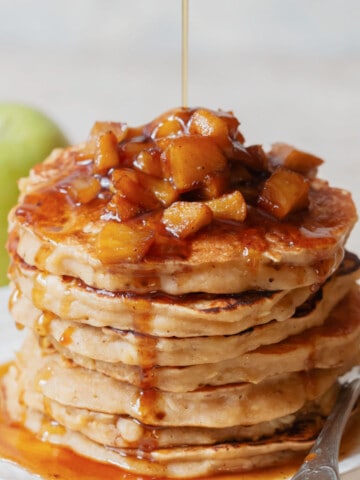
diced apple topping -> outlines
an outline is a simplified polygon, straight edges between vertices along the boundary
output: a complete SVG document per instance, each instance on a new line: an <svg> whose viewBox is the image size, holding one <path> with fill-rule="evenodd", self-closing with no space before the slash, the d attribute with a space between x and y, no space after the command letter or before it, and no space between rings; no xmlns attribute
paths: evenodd
<svg viewBox="0 0 360 480"><path fill-rule="evenodd" d="M101 262L107 264L113 264L121 262L127 262L132 263L140 261L146 254L150 248L154 240L154 231L144 228L133 228L126 224L112 221L105 224L105 225L98 235L96 245L97 255Z"/></svg>
<svg viewBox="0 0 360 480"><path fill-rule="evenodd" d="M189 123L189 130L190 134L206 136L211 136L221 149L222 148L227 147L230 143L228 127L227 123L221 118L211 111L206 109L197 109L193 114Z"/></svg>
<svg viewBox="0 0 360 480"><path fill-rule="evenodd" d="M136 168L143 172L156 177L161 178L163 177L162 166L160 158L160 150L150 149L152 150L143 150L139 152L133 163Z"/></svg>
<svg viewBox="0 0 360 480"><path fill-rule="evenodd" d="M245 140L239 129L240 122L238 120L231 111L227 111L219 110L215 112L217 116L223 120L226 124L228 129L228 131L230 138L243 144Z"/></svg>
<svg viewBox="0 0 360 480"><path fill-rule="evenodd" d="M100 136L105 134L110 131L116 136L117 142L120 142L125 139L128 131L128 127L125 123L113 122L95 122L91 130L90 135L90 139L96 141Z"/></svg>
<svg viewBox="0 0 360 480"><path fill-rule="evenodd" d="M317 167L323 162L319 158L283 143L275 143L269 151L265 151L261 145L244 146L244 138L239 129L239 122L231 112L201 108L177 108L165 113L146 125L134 128L121 123L109 122L97 122L92 129L88 142L76 154L76 163L82 174L67 183L64 187L76 205L90 203L94 198L102 206L101 220L110 223L99 234L97 246L100 259L106 263L115 263L119 261L136 261L159 254L181 256L185 245L192 245L187 239L213 221L251 222L247 218L248 206L262 209L281 221L291 214L308 207L310 186L314 189Z"/></svg>
<svg viewBox="0 0 360 480"><path fill-rule="evenodd" d="M97 178L88 176L80 176L73 179L69 187L69 192L71 196L76 203L86 204L96 198L101 190L101 186L99 181Z"/></svg>
<svg viewBox="0 0 360 480"><path fill-rule="evenodd" d="M260 207L279 219L283 219L289 214L303 209L307 207L309 203L309 199L308 195L309 189L309 183L302 175L293 171L283 168L278 168L265 183L257 203Z"/></svg>
<svg viewBox="0 0 360 480"><path fill-rule="evenodd" d="M111 177L114 190L116 193L125 198L134 204L142 207L148 210L152 210L158 208L159 202L154 194L142 184L136 171L129 168L123 168L121 169L117 169L113 171Z"/></svg>
<svg viewBox="0 0 360 480"><path fill-rule="evenodd" d="M134 217L142 212L142 208L137 204L135 204L120 196L119 194L115 194L107 205L105 213L102 218L108 218L115 219L119 221L124 222Z"/></svg>
<svg viewBox="0 0 360 480"><path fill-rule="evenodd" d="M276 143L271 146L269 153L270 162L274 167L282 166L303 174L308 174L312 172L316 173L317 167L323 163L323 160L316 156L299 150L292 146L284 143Z"/></svg>
<svg viewBox="0 0 360 480"><path fill-rule="evenodd" d="M253 206L257 205L259 194L261 190L258 185L256 185L249 183L251 184L243 184L245 185L240 184L238 187L239 190L242 194L247 204Z"/></svg>
<svg viewBox="0 0 360 480"><path fill-rule="evenodd" d="M183 239L195 234L199 230L210 223L212 222L213 216L211 209L203 203L199 202L188 202L180 201L172 204L171 206L164 210L163 214L162 221L168 231L178 238Z"/></svg>
<svg viewBox="0 0 360 480"><path fill-rule="evenodd" d="M199 136L184 136L174 138L164 151L165 167L165 171L177 190L184 192L195 188L207 175L224 170L227 162L225 157L217 145L211 138Z"/></svg>
<svg viewBox="0 0 360 480"><path fill-rule="evenodd" d="M129 167L133 167L134 163L138 156L141 152L150 150L155 147L153 140L143 135L136 137L132 138L120 143L119 148L119 153L122 164Z"/></svg>
<svg viewBox="0 0 360 480"><path fill-rule="evenodd" d="M206 205L210 208L213 213L215 218L238 221L238 222L242 222L246 219L247 208L245 200L243 196L238 190L231 193L225 194L218 198L205 202Z"/></svg>
<svg viewBox="0 0 360 480"><path fill-rule="evenodd" d="M143 130L145 134L150 136L153 138L160 138L158 131L159 127L169 121L173 121L174 120L179 122L178 125L182 125L185 133L186 129L186 126L189 121L194 110L186 108L181 107L179 108L175 108L166 112L159 116L149 123L144 126ZM167 126L166 128L170 127L170 131L174 132L174 128L178 128L176 123ZM161 132L164 133L165 129Z"/></svg>
<svg viewBox="0 0 360 480"><path fill-rule="evenodd" d="M230 174L230 176L229 180L231 185L235 185L241 182L246 182L251 181L253 177L252 176L249 171L246 167L239 163L235 163L231 165Z"/></svg>
<svg viewBox="0 0 360 480"><path fill-rule="evenodd" d="M93 157L100 137L101 136L110 132L111 132L115 135L117 142L121 142L122 140L126 138L129 129L125 123L111 122L95 122L90 132L89 138L84 147L82 153L84 158L89 157L87 158Z"/></svg>
<svg viewBox="0 0 360 480"><path fill-rule="evenodd" d="M184 123L179 119L171 117L158 125L153 132L153 137L158 138L176 136L184 132L185 128L184 127Z"/></svg>
<svg viewBox="0 0 360 480"><path fill-rule="evenodd" d="M200 196L206 199L211 199L216 198L223 194L227 188L228 180L228 176L225 171L221 173L217 173L209 175L204 178L200 192Z"/></svg>
<svg viewBox="0 0 360 480"><path fill-rule="evenodd" d="M246 150L250 155L250 157L242 157L241 159L248 167L257 171L266 171L268 168L268 159L261 145L252 145L248 147L247 146Z"/></svg>
<svg viewBox="0 0 360 480"><path fill-rule="evenodd" d="M178 199L179 193L169 181L150 176L151 175L142 175L140 179L141 183L145 189L151 191L158 201L165 207L169 206Z"/></svg>
<svg viewBox="0 0 360 480"><path fill-rule="evenodd" d="M115 135L112 131L107 131L107 132L99 136L96 145L95 150L95 154L94 169L96 173L106 173L109 169L114 168L119 166L119 162L118 143L117 139Z"/></svg>

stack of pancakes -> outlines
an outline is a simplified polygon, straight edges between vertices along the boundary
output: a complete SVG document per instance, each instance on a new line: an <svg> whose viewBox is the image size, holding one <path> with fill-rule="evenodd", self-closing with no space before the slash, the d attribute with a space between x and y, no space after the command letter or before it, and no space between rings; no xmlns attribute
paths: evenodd
<svg viewBox="0 0 360 480"><path fill-rule="evenodd" d="M20 183L21 193L18 205L11 211L8 248L12 259L10 275L13 286L10 309L17 326L29 330L25 341L2 384L3 402L12 420L21 423L47 441L65 445L83 455L114 464L137 474L174 477L189 477L243 470L281 463L309 449L337 397L337 378L359 362L360 293L355 281L360 272L357 256L345 252L344 244L357 218L350 195L314 178L314 168L305 181L310 185L308 205L280 219L263 210L252 197L273 172L258 169L258 150L248 147L255 163L236 160L252 177L225 188L242 192L247 204L247 216L242 222L217 216L184 239L158 228L145 253L137 259L118 261L119 244L116 238L107 240L115 256L99 254L99 236L107 223L127 223L105 210L116 194L111 186L111 170L96 170L96 132L86 144L55 152ZM140 129L127 129L119 124L106 124L121 136L114 147L121 161L124 148L139 143L146 149L156 130L168 121L189 124L195 110L178 109ZM130 221L140 231L165 209L144 207ZM96 178L100 186L90 198L74 199L73 191ZM181 192L177 199L191 203L200 199L200 180L194 193ZM227 127L234 146L244 145ZM167 139L192 133L187 130L169 134ZM125 162L127 170L139 169L139 161L133 165ZM162 155L163 142L155 143ZM228 165L233 155L227 150Z"/></svg>

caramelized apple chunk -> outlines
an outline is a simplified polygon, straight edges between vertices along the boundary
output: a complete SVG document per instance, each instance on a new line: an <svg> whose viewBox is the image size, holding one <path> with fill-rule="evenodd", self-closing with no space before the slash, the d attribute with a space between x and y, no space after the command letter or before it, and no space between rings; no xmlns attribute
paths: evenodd
<svg viewBox="0 0 360 480"><path fill-rule="evenodd" d="M101 190L101 185L99 181L96 177L83 176L79 176L72 180L68 190L71 197L77 203L86 204L96 198Z"/></svg>
<svg viewBox="0 0 360 480"><path fill-rule="evenodd" d="M309 203L309 199L308 195L309 189L309 182L300 174L295 172L281 167L276 170L265 183L258 199L258 204L260 207L279 219L283 219L289 214L303 209L307 207Z"/></svg>
<svg viewBox="0 0 360 480"><path fill-rule="evenodd" d="M137 158L140 153L144 151L149 151L156 147L152 139L142 135L125 140L119 144L119 153L122 164L128 167L133 167L134 162Z"/></svg>
<svg viewBox="0 0 360 480"><path fill-rule="evenodd" d="M153 149L149 150L143 150L139 152L133 163L136 168L145 173L159 178L163 178L162 166L160 158L160 151L156 149L157 150Z"/></svg>
<svg viewBox="0 0 360 480"><path fill-rule="evenodd" d="M178 126L181 125L181 129L186 133L186 126L194 110L187 108L182 107L178 108L175 108L168 111L159 116L149 123L144 126L143 130L145 134L150 136L153 138L160 138L166 131L174 133L174 130L178 130ZM167 124L161 132L157 132L161 126ZM170 124L166 123L170 120Z"/></svg>
<svg viewBox="0 0 360 480"><path fill-rule="evenodd" d="M158 126L154 129L153 134L153 138L158 138L176 136L185 132L185 125L180 119L173 117L169 117L169 118L158 124Z"/></svg>
<svg viewBox="0 0 360 480"><path fill-rule="evenodd" d="M241 164L236 162L231 165L230 170L230 176L229 180L231 185L237 185L235 184L251 181L253 178L249 171L246 167Z"/></svg>
<svg viewBox="0 0 360 480"><path fill-rule="evenodd" d="M189 122L189 133L192 134L205 136L209 136L213 138L220 148L227 147L230 142L228 127L225 121L213 112L209 110L205 109L197 109L193 114Z"/></svg>
<svg viewBox="0 0 360 480"><path fill-rule="evenodd" d="M172 182L177 190L184 192L195 188L207 175L224 170L226 166L227 162L225 157L218 146L210 137L194 136L184 136L175 138L170 141L164 151L163 156L165 163L164 169L167 176Z"/></svg>
<svg viewBox="0 0 360 480"><path fill-rule="evenodd" d="M115 135L112 131L107 131L107 132L99 136L97 140L95 149L94 172L105 174L109 169L118 167L120 163L119 158L118 147L118 143L117 139Z"/></svg>
<svg viewBox="0 0 360 480"><path fill-rule="evenodd" d="M128 132L128 128L125 123L113 122L95 122L90 132L89 141L94 141L95 143L100 136L105 134L110 131L116 136L117 142L121 142L126 136Z"/></svg>
<svg viewBox="0 0 360 480"><path fill-rule="evenodd" d="M191 249L191 241L186 240L215 219L238 222L252 222L247 217L248 206L259 207L281 221L291 214L308 207L310 184L314 187L317 168L323 161L319 158L283 143L276 143L266 152L261 145L244 146L244 138L239 130L239 122L231 112L217 111L204 108L176 108L165 113L146 125L134 128L121 123L107 122L97 122L92 129L89 140L76 158L77 164L82 170L77 178L69 180L64 186L74 203L85 204L95 199L101 206L101 220L108 223L99 234L96 246L100 260L106 263L135 262L143 259L145 255L160 255L180 257L187 248Z"/></svg>
<svg viewBox="0 0 360 480"><path fill-rule="evenodd" d="M133 228L126 224L113 221L107 223L99 233L97 238L96 247L97 255L100 261L105 264L114 264L120 262L125 262L134 263L142 260L150 248L154 240L154 231L146 228Z"/></svg>
<svg viewBox="0 0 360 480"><path fill-rule="evenodd" d="M115 194L107 205L105 209L105 213L102 215L102 219L114 219L123 222L128 220L136 216L142 212L142 208L137 204L131 202L117 194Z"/></svg>
<svg viewBox="0 0 360 480"><path fill-rule="evenodd" d="M250 168L256 171L268 171L268 158L261 145L252 145L248 147L247 146L246 151L250 154L250 158L244 157L243 160L245 164Z"/></svg>
<svg viewBox="0 0 360 480"><path fill-rule="evenodd" d="M239 130L240 123L238 120L231 111L227 111L220 110L216 111L216 115L220 118L226 123L228 131L230 138L242 144L245 142L244 136L242 134Z"/></svg>
<svg viewBox="0 0 360 480"><path fill-rule="evenodd" d="M167 207L177 200L179 196L179 193L170 182L164 179L160 179L149 175L142 175L140 179L141 183L145 189L151 192L162 205L163 207Z"/></svg>
<svg viewBox="0 0 360 480"><path fill-rule="evenodd" d="M274 167L282 166L303 174L313 176L316 174L317 167L323 163L323 160L316 156L299 150L292 146L285 143L276 143L271 146L271 149L268 153L271 165Z"/></svg>
<svg viewBox="0 0 360 480"><path fill-rule="evenodd" d="M224 193L227 187L228 181L228 176L227 172L222 172L206 176L202 183L202 186L199 193L202 198L210 200L218 197Z"/></svg>
<svg viewBox="0 0 360 480"><path fill-rule="evenodd" d="M128 168L121 168L113 171L111 177L114 192L136 205L139 205L148 210L152 210L159 207L159 202L153 193L141 183L139 176L135 170Z"/></svg>
<svg viewBox="0 0 360 480"><path fill-rule="evenodd" d="M171 206L164 210L163 214L162 221L168 231L178 238L183 239L192 235L212 221L213 217L212 211L208 206L201 202L190 202L180 201L172 204Z"/></svg>
<svg viewBox="0 0 360 480"><path fill-rule="evenodd" d="M110 132L114 134L117 140L117 142L121 142L127 136L128 132L128 127L125 123L113 122L95 122L90 132L89 138L85 144L83 149L81 153L84 158L89 158L93 157L100 137L101 136Z"/></svg>
<svg viewBox="0 0 360 480"><path fill-rule="evenodd" d="M245 200L243 196L240 191L236 191L226 194L225 194L218 198L205 202L206 205L210 208L213 213L215 218L238 221L238 222L242 222L245 220L247 212L247 208Z"/></svg>

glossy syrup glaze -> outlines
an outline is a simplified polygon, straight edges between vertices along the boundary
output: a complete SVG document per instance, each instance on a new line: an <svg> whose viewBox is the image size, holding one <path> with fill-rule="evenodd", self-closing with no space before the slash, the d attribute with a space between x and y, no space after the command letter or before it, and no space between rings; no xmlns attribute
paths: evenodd
<svg viewBox="0 0 360 480"><path fill-rule="evenodd" d="M54 445L38 439L30 432L21 426L10 423L0 401L0 459L7 460L31 473L36 474L46 480L145 480L150 477L134 475L115 466L107 464L103 464L81 456L66 448ZM302 458L299 457L298 461L286 465L249 472L225 475L224 474L211 477L201 477L201 480L289 480L301 464ZM358 409L353 415L344 436L340 452L340 459L353 454L359 449L360 423L360 410ZM60 426L50 423L44 423L42 430L42 437L46 439L47 433L54 433ZM7 371L11 363L0 365L0 379Z"/></svg>
<svg viewBox="0 0 360 480"><path fill-rule="evenodd" d="M277 245L287 248L311 249L319 252L319 261L324 259L323 249L336 244L356 219L354 206L349 195L340 190L330 188L325 182L308 177L304 180L309 186L307 207L293 212L280 219L263 209L257 200L265 181L273 172L272 157L266 155L260 146L247 147L243 146L243 138L237 128L240 123L230 113L208 111L206 115L222 125L223 133L222 144L217 136L209 136L207 130L198 132L194 126L197 117L204 109L179 108L166 113L150 123L135 129L122 124L106 123L100 133L93 132L86 144L59 152L49 161L35 167L17 207L12 213L15 224L26 226L43 241L35 263L41 266L57 245L71 241L75 245L83 245L93 257L110 264L116 263L114 259L103 255L103 249L114 246L109 244L114 228L108 230L103 226L109 223L118 231L124 232L123 225L137 233L146 231L150 236L143 246L139 239L139 249L143 249L140 257L131 257L130 262L156 262L172 259L178 260L196 257L198 250L203 255L210 245L233 245L237 256L241 251L252 259ZM214 214L211 221L185 235L171 229L166 219L166 212L172 204L182 202L191 207L212 198L218 199L235 191L243 192L246 214L243 220ZM212 172L183 186L176 185L176 173L169 166L172 148L178 152L189 145L191 155L208 144L222 151L221 169ZM98 153L94 145L109 133L108 128L118 131L118 138L110 152ZM116 156L116 166L99 169L98 162L111 152ZM169 130L165 136L158 137L159 129L174 122L181 125L181 132ZM13 256L16 251L16 228L9 237L8 248ZM145 167L140 165L143 156L153 159ZM205 190L209 180L215 189L211 194ZM175 223L188 222L181 212ZM259 166L259 147L262 161ZM205 172L209 165L201 165ZM236 173L240 167L243 175ZM172 196L167 196L170 188Z"/></svg>

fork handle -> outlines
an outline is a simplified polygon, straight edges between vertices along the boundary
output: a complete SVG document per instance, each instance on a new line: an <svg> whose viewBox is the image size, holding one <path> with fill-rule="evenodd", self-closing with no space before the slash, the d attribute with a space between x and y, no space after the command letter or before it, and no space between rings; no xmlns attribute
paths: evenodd
<svg viewBox="0 0 360 480"><path fill-rule="evenodd" d="M358 378L350 382L345 384L341 387L338 399L334 408L326 421L320 434L304 463L292 480L340 480L338 465L338 460L339 450L342 434L347 421L360 393L360 379Z"/></svg>

